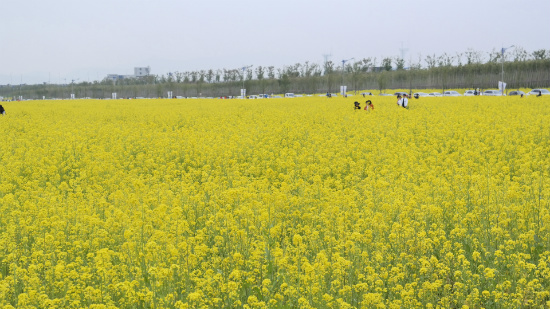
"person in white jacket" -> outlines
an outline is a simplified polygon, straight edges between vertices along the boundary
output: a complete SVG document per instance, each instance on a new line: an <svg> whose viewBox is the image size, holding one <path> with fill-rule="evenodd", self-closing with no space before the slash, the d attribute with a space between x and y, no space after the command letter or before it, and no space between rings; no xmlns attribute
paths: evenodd
<svg viewBox="0 0 550 309"><path fill-rule="evenodd" d="M401 95L398 95L398 98L397 105L404 108L408 108L408 100L406 95L404 94L402 98Z"/></svg>

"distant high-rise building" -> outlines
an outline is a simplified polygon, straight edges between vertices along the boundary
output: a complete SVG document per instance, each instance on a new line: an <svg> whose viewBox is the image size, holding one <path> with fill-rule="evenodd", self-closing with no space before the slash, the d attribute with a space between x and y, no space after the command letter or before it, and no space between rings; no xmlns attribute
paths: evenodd
<svg viewBox="0 0 550 309"><path fill-rule="evenodd" d="M135 67L134 70L134 76L137 77L142 77L150 75L150 67Z"/></svg>

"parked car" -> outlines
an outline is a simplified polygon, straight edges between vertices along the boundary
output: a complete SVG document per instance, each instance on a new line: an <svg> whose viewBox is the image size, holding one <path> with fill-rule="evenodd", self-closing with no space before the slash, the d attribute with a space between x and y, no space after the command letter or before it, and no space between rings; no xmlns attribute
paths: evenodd
<svg viewBox="0 0 550 309"><path fill-rule="evenodd" d="M466 90L464 94L464 96L472 96L476 95L476 90Z"/></svg>
<svg viewBox="0 0 550 309"><path fill-rule="evenodd" d="M456 91L444 91L443 96L461 96L461 94Z"/></svg>
<svg viewBox="0 0 550 309"><path fill-rule="evenodd" d="M532 89L531 91L526 94L528 95L550 95L550 91L546 89Z"/></svg>
<svg viewBox="0 0 550 309"><path fill-rule="evenodd" d="M522 91L516 90L518 91L512 91L508 93L509 96L513 96L518 95L522 96L526 94Z"/></svg>
<svg viewBox="0 0 550 309"><path fill-rule="evenodd" d="M291 98L295 97L294 93L285 93L285 98Z"/></svg>
<svg viewBox="0 0 550 309"><path fill-rule="evenodd" d="M428 96L431 97L441 97L442 95L441 93L437 92L431 92L433 93L429 93Z"/></svg>
<svg viewBox="0 0 550 309"><path fill-rule="evenodd" d="M418 93L415 93L412 95L416 98L423 97L427 97L428 95L427 93L421 92L416 92Z"/></svg>
<svg viewBox="0 0 550 309"><path fill-rule="evenodd" d="M482 95L487 96L501 96L503 95L501 91L499 90L485 90L482 94Z"/></svg>
<svg viewBox="0 0 550 309"><path fill-rule="evenodd" d="M382 96L393 96L393 94L380 93L379 95Z"/></svg>
<svg viewBox="0 0 550 309"><path fill-rule="evenodd" d="M372 92L365 92L361 93L361 95L365 96L369 95L367 96L373 96Z"/></svg>

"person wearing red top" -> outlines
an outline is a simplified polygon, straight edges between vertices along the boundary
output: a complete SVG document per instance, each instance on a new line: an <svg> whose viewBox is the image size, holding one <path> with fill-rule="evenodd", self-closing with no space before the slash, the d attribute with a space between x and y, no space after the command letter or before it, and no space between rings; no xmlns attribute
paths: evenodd
<svg viewBox="0 0 550 309"><path fill-rule="evenodd" d="M368 100L364 103L366 103L366 105L364 109L365 110L369 111L370 110L374 110L374 108L373 104L371 100Z"/></svg>

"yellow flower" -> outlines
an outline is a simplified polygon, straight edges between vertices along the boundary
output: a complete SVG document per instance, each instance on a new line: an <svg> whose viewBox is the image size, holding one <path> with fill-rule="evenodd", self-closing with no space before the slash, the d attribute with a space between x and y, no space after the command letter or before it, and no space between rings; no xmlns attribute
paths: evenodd
<svg viewBox="0 0 550 309"><path fill-rule="evenodd" d="M188 308L237 307L365 308L472 307L545 307L549 295L545 288L550 285L550 214L547 208L550 192L549 121L550 107L545 98L483 97L428 98L411 101L410 110L395 109L394 97L375 97L376 113L350 112L348 98L334 98L329 101L313 96L284 100L270 99L261 104L247 100L121 100L25 101L9 107L17 115L0 122L4 142L0 144L0 307L16 304L20 307L165 307ZM175 91L191 91L186 84L175 84Z"/></svg>

